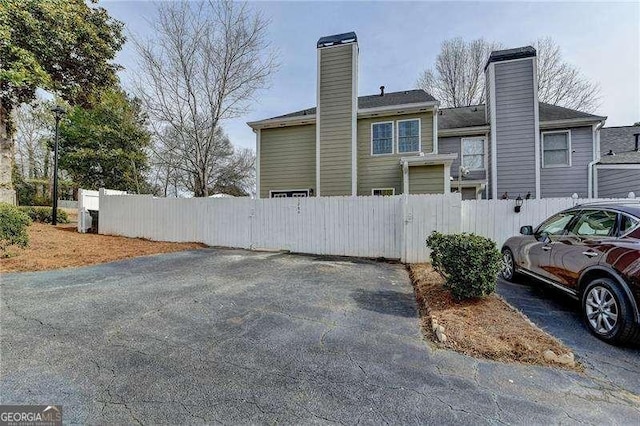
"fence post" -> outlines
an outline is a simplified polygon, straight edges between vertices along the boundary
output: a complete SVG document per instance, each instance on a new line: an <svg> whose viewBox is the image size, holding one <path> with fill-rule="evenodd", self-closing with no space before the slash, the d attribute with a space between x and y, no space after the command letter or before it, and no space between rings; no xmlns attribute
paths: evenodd
<svg viewBox="0 0 640 426"><path fill-rule="evenodd" d="M405 191L402 196L402 221L401 244L401 261L406 263L407 259L407 248L408 240L407 236L408 218L408 195Z"/></svg>

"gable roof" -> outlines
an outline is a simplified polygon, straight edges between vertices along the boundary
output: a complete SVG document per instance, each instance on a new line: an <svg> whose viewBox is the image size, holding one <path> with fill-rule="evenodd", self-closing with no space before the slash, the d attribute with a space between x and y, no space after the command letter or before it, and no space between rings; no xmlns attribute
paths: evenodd
<svg viewBox="0 0 640 426"><path fill-rule="evenodd" d="M440 109L440 114L438 118L438 125L439 129L450 129L490 125L485 118L485 104L481 104L471 106ZM606 118L576 110L539 102L539 118L540 122L581 119L591 119L594 121L600 121Z"/></svg>
<svg viewBox="0 0 640 426"><path fill-rule="evenodd" d="M623 126L617 127L602 128L600 132L600 144L601 164L633 164L640 163L640 152L635 150L635 134L640 134L640 126ZM615 155L607 155L611 149Z"/></svg>
<svg viewBox="0 0 640 426"><path fill-rule="evenodd" d="M382 96L378 94L358 97L358 109L364 109L400 105L429 102L436 102L435 98L425 91L420 89L386 93ZM308 115L314 115L317 108L313 107L270 118L268 120L303 116Z"/></svg>
<svg viewBox="0 0 640 426"><path fill-rule="evenodd" d="M484 126L490 125L485 118L485 104L470 106L439 109L438 128L442 130ZM437 101L433 96L421 89L413 89L404 91L386 93L382 96L378 94L358 97L358 109L364 109L425 103ZM568 120L602 121L607 118L576 110L539 102L539 122L550 122ZM315 116L316 108L312 107L262 120L259 122L266 122L274 120L302 118L306 116Z"/></svg>

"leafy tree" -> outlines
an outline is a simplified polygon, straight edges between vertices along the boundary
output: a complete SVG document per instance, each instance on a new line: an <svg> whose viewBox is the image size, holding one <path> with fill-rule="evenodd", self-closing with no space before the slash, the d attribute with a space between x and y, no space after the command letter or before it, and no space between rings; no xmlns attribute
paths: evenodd
<svg viewBox="0 0 640 426"><path fill-rule="evenodd" d="M97 189L101 187L138 192L146 189L144 176L148 168L147 150L150 143L150 136L146 128L146 117L142 112L137 100L128 98L121 90L110 89L97 96L92 108L75 107L70 110L60 126L59 158L60 168L66 171L74 182L80 187L88 189Z"/></svg>
<svg viewBox="0 0 640 426"><path fill-rule="evenodd" d="M13 108L34 99L36 88L48 89L73 104L88 105L92 93L101 88L110 86L117 82L116 71L120 68L110 62L123 45L125 39L122 33L123 24L109 16L105 9L86 4L84 0L0 0L0 189L11 189L12 139L14 128L11 118Z"/></svg>

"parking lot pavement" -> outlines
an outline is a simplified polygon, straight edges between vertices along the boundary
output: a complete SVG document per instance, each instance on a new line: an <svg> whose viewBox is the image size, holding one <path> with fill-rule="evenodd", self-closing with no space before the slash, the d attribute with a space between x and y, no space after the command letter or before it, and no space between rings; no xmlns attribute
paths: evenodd
<svg viewBox="0 0 640 426"><path fill-rule="evenodd" d="M579 302L557 290L541 284L523 278L517 283L513 283L500 279L498 285L498 293L509 303L524 313L538 326L553 335L557 337L574 350L577 360L585 366L588 374L598 379L608 381L621 388L640 395L640 350L639 346L629 347L618 347L610 345L598 339L589 332L586 326L581 320Z"/></svg>
<svg viewBox="0 0 640 426"><path fill-rule="evenodd" d="M0 404L62 404L65 423L298 423L462 423L626 423L640 416L640 399L611 382L560 369L504 364L477 360L445 350L434 349L422 338L409 276L401 264L231 250L205 249L140 258L83 268L35 273L6 274L1 277Z"/></svg>

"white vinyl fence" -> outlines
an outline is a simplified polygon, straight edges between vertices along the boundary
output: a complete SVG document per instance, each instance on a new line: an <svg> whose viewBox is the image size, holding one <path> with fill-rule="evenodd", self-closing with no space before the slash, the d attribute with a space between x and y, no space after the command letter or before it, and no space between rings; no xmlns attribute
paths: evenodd
<svg viewBox="0 0 640 426"><path fill-rule="evenodd" d="M89 210L99 210L99 202L100 192L102 192L106 195L117 195L126 194L126 192L122 191L106 189L102 189L98 191L83 189L78 189L77 199L77 210L78 214L77 225L78 232L85 233L92 225Z"/></svg>
<svg viewBox="0 0 640 426"><path fill-rule="evenodd" d="M285 250L302 253L396 259L411 263L429 261L429 252L425 243L427 236L434 230L445 233L470 232L494 239L499 246L509 237L518 234L521 225L536 225L554 213L589 200L559 199L525 200L520 213L514 213L515 200L480 200L462 201L459 194L417 195L382 197L326 197L261 199L239 198L158 198L146 195L110 195L105 191L100 192L100 233L145 238L152 240L182 242L201 242L208 245L250 249Z"/></svg>

